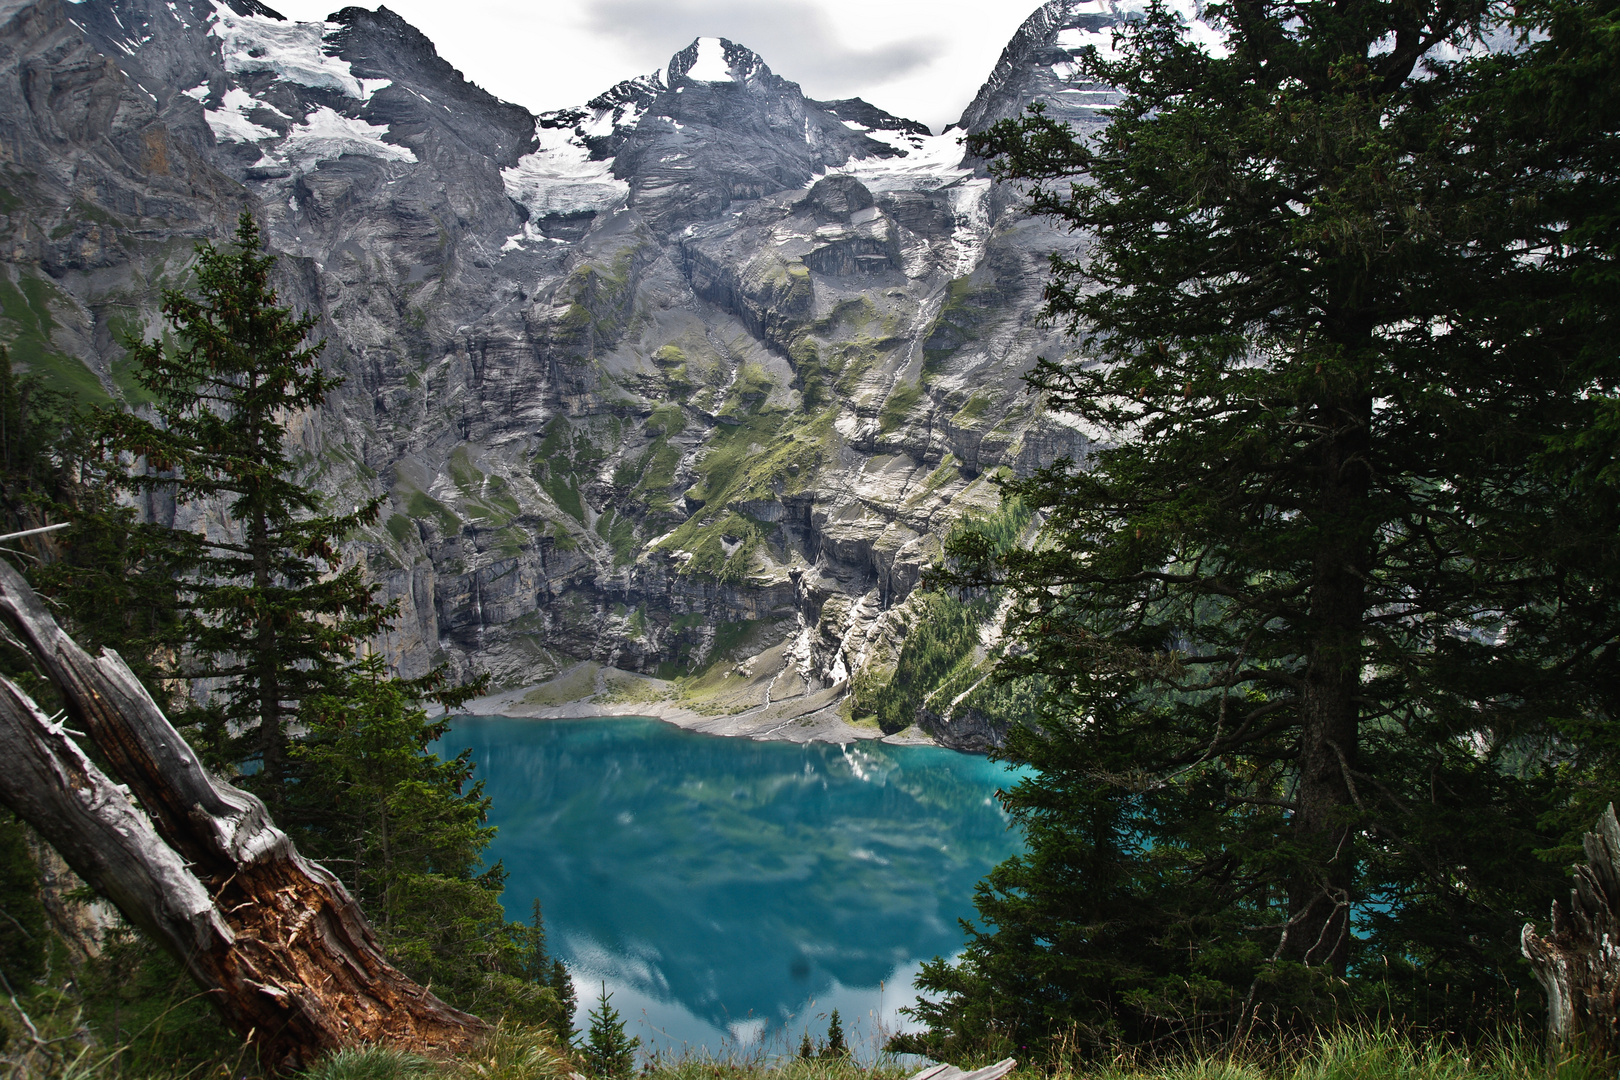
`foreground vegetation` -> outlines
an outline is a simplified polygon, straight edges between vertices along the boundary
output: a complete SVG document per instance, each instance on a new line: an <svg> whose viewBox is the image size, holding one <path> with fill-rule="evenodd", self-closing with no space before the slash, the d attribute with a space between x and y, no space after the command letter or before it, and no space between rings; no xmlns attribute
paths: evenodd
<svg viewBox="0 0 1620 1080"><path fill-rule="evenodd" d="M1372 1029L1342 1029L1280 1047L1272 1042L1247 1041L1198 1054L1176 1051L1157 1056L1141 1047L1116 1046L1113 1055L1087 1060L1076 1043L1055 1042L1051 1050L1019 1062L1008 1080L1603 1080L1611 1071L1576 1057L1549 1064L1537 1038L1512 1033L1471 1046ZM451 1061L435 1061L382 1046L351 1049L329 1056L299 1076L309 1080L564 1080L581 1068L578 1056L561 1048L550 1031L519 1025L501 1025L472 1053ZM718 1056L702 1053L654 1054L637 1071L644 1080L907 1080L927 1063L879 1052L875 1060L845 1054L808 1056L755 1050ZM17 1075L80 1080L117 1076L169 1080L260 1080L264 1075L248 1051L221 1052L207 1061L180 1061L138 1069L126 1068L127 1058L74 1044L48 1051L14 1046L0 1061ZM11 1022L17 1014L0 1008Z"/></svg>
<svg viewBox="0 0 1620 1080"><path fill-rule="evenodd" d="M1003 800L1027 846L981 883L964 954L922 967L924 1032L896 1046L954 1062L1070 1040L1095 1063L1118 1047L1200 1046L1241 1036L1257 1019L1306 1031L1377 1022L1472 1042L1543 1018L1545 998L1520 951L1522 927L1544 920L1594 819L1617 799L1620 619L1619 354L1615 198L1620 188L1620 12L1611 0L1238 0L1199 6L1222 40L1212 48L1168 5L1117 26L1110 50L1080 49L1078 77L1121 93L1100 127L1077 130L1040 110L967 139L1003 180L1023 183L1033 210L1088 240L1071 255L1054 255L1045 314L1072 333L1072 353L1040 362L1027 379L1052 412L1080 418L1098 439L1083 462L1061 460L1004 485L1044 523L1036 543L1008 548L964 530L945 545L952 571L933 575L957 602L1007 596L1002 676L1043 680L1034 721L1012 727L1000 756L1028 770ZM1619 1056L1607 1003L1556 1038ZM1569 1001L1612 1003L1610 987Z"/></svg>

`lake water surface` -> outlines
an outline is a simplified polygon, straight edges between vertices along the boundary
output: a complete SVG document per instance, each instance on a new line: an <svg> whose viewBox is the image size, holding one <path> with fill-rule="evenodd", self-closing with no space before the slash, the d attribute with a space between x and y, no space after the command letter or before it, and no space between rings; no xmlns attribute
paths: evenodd
<svg viewBox="0 0 1620 1080"><path fill-rule="evenodd" d="M875 1039L904 1025L896 1010L914 999L910 983L921 960L961 949L959 918L972 916L972 886L996 863L1016 851L1019 840L994 796L1012 777L1003 766L941 748L763 742L703 735L642 718L561 721L458 717L439 752L471 747L499 829L489 857L503 860L509 873L504 899L509 918L527 920L532 897L543 904L551 948L573 968L583 1018L604 982L632 1034L660 1050L766 1048L791 1052L804 1028L819 1037L832 1007L869 1051Z"/></svg>

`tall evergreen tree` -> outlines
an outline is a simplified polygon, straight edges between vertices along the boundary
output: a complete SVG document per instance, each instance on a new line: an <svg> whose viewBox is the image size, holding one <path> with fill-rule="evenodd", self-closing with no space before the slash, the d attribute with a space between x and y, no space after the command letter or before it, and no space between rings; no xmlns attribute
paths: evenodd
<svg viewBox="0 0 1620 1080"><path fill-rule="evenodd" d="M392 610L377 601L358 564L343 565L336 545L344 534L376 520L380 498L344 514L328 514L319 495L296 478L285 422L289 416L321 406L340 382L316 363L325 342L307 343L317 321L280 307L271 279L276 258L263 251L260 230L250 214L242 213L231 250L200 245L196 297L175 289L164 293L163 311L178 339L171 350L158 341L138 342L131 348L138 381L152 395L156 421L123 412L105 418L111 445L144 463L128 482L137 489L167 492L179 503L221 503L227 516L204 532L167 532L182 579L187 675L224 680L224 706L214 714L210 737L224 760L258 759L263 769L255 781L273 807L281 806L289 719L313 693L337 691L356 643L379 632Z"/></svg>
<svg viewBox="0 0 1620 1080"><path fill-rule="evenodd" d="M1502 11L1473 0L1232 0L1203 12L1227 33L1224 50L1202 49L1163 6L1121 30L1113 57L1089 51L1086 76L1125 92L1105 131L1088 140L1037 111L974 142L1007 179L1034 181L1032 205L1091 238L1081 258L1055 258L1047 309L1078 335L1074 359L1040 364L1029 381L1052 404L1109 434L1085 464L1064 461L1008 488L1047 521L1035 549L1000 554L969 531L952 547L957 587L1011 586L1012 672L1040 673L1052 690L1038 724L1012 733L1006 755L1036 769L1006 800L1028 833L1028 854L996 869L977 897L982 919L961 966L929 965L921 983L942 996L920 1007L933 1032L913 1047L940 1054L1070 1028L1081 1044L1227 1033L1257 1017L1316 1019L1364 1006L1457 1028L1486 1022L1528 985L1517 955L1517 926L1545 911L1557 876L1538 856L1558 844L1556 775L1584 729L1611 723L1616 703L1612 656L1620 637L1615 504L1553 452L1612 414L1619 375L1614 297L1584 282L1612 279L1615 247L1593 242L1589 226L1613 217L1591 201L1570 212L1580 184L1538 138L1533 96L1505 88L1552 54L1521 46L1489 55L1487 35L1507 31ZM1577 4L1524 10L1539 35ZM1612 95L1616 68L1583 70Z"/></svg>

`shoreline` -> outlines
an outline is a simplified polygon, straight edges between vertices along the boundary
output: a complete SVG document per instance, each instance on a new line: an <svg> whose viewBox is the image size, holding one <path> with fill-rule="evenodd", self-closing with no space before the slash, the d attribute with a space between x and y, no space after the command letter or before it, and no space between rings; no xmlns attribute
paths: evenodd
<svg viewBox="0 0 1620 1080"><path fill-rule="evenodd" d="M739 672L737 683L710 694L708 709L683 701L674 682L609 668L591 661L580 661L547 681L496 692L466 702L459 711L467 714L541 720L649 717L689 730L715 735L776 741L842 743L877 740L891 745L941 745L913 725L887 737L875 724L855 724L846 719L842 707L846 685L840 684L818 691L773 700L769 687L778 680L761 681Z"/></svg>

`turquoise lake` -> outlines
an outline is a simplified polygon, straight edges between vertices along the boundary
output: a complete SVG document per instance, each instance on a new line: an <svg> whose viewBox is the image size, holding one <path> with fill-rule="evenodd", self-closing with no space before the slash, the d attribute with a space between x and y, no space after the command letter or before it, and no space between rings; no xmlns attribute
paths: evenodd
<svg viewBox="0 0 1620 1080"><path fill-rule="evenodd" d="M691 733L659 721L635 718L567 721L458 717L438 750L472 749L499 831L489 854L510 872L503 898L510 918L527 920L532 898L542 901L552 951L570 963L581 1002L580 1025L604 983L631 1032L652 1050L792 1051L804 1029L819 1037L834 1007L860 1050L905 1024L896 1010L915 999L910 985L920 960L958 952L964 939L957 919L973 916L972 887L993 865L1018 850L1019 838L994 796L1013 779L1004 766L940 748L764 742Z"/></svg>

